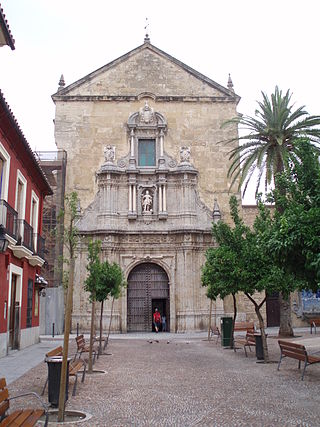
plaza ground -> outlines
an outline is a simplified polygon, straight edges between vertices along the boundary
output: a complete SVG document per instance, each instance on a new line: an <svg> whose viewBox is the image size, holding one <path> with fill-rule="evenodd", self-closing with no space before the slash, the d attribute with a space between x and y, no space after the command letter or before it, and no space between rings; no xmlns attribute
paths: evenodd
<svg viewBox="0 0 320 427"><path fill-rule="evenodd" d="M108 350L112 355L101 356L93 368L97 370L106 370L105 374L87 375L84 383L79 382L76 396L72 397L70 392L67 408L83 411L91 414L92 418L85 422L68 424L74 426L228 426L320 426L320 364L308 367L303 382L296 361L285 359L277 372L277 363L280 353L276 337L269 334L268 342L271 364L258 363L254 351L246 358L243 350L234 351L223 347L214 339L208 343L205 333L189 335L160 333L143 335L133 334L112 336ZM47 365L42 361L8 385L11 394L29 390L40 393L47 374ZM61 342L44 341L33 348L39 357L51 348L61 344ZM0 359L1 376L6 374L5 367L11 357ZM306 331L298 333L308 338L319 338ZM75 351L74 338L70 343L70 351ZM13 408L19 402L14 402ZM47 399L47 392L43 398Z"/></svg>

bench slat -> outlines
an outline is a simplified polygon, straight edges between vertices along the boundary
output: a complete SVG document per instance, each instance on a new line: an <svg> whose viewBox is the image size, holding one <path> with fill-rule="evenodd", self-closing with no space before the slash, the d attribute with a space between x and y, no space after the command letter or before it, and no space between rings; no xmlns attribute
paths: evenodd
<svg viewBox="0 0 320 427"><path fill-rule="evenodd" d="M5 417L5 423L0 425L9 426L11 425L15 427L21 426L24 426L25 424L24 424L31 415L33 412L32 408L27 410L18 410L9 415L6 419ZM26 423L26 427L31 425Z"/></svg>
<svg viewBox="0 0 320 427"><path fill-rule="evenodd" d="M44 413L44 410L34 410L32 413L26 420L23 424L22 427L31 427L35 425L35 424L41 417Z"/></svg>
<svg viewBox="0 0 320 427"><path fill-rule="evenodd" d="M10 424L14 422L19 416L21 414L22 410L17 410L11 414L3 420L0 424L1 427L5 427L10 426ZM13 423L12 425L14 425ZM17 423L16 425L18 425Z"/></svg>

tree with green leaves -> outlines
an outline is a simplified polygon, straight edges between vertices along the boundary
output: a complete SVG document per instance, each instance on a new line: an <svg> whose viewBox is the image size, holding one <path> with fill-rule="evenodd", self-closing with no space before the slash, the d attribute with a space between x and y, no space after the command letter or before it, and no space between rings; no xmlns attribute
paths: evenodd
<svg viewBox="0 0 320 427"><path fill-rule="evenodd" d="M88 262L87 267L88 275L85 281L84 289L89 293L89 299L92 305L91 308L91 325L90 332L89 355L89 361L88 372L92 374L92 359L94 336L95 308L95 304L99 290L104 282L103 266L100 260L101 246L101 240L91 240L88 245Z"/></svg>
<svg viewBox="0 0 320 427"><path fill-rule="evenodd" d="M92 315L91 324L90 345L91 355L89 351L89 372L92 372L92 349L94 337L94 333L95 303L97 301L101 303L100 312L99 345L99 354L102 354L102 333L103 329L102 325L104 302L106 300L111 296L112 300L111 313L109 325L109 330L105 347L107 346L111 326L113 310L114 300L120 298L121 290L124 285L124 280L123 273L119 265L115 262L111 264L108 261L100 262L101 252L101 243L100 239L95 241L90 241L88 247L88 262L87 269L89 274L85 282L85 289L89 294L90 301L92 302Z"/></svg>
<svg viewBox="0 0 320 427"><path fill-rule="evenodd" d="M307 141L300 141L299 146L301 162L293 165L291 170L279 177L280 191L274 190L271 195L272 200L281 206L281 213L275 212L273 226L269 231L267 242L269 250L274 256L274 262L296 276L300 288L309 289L316 291L320 286L320 166L317 153Z"/></svg>
<svg viewBox="0 0 320 427"><path fill-rule="evenodd" d="M67 259L69 267L67 278L67 297L65 309L64 332L64 338L63 355L61 372L59 397L58 416L58 421L60 422L64 421L66 384L67 378L67 372L69 339L71 323L71 317L73 302L73 288L74 278L75 256L75 252L79 237L78 231L75 225L77 218L79 199L76 192L73 192L65 196L65 209L60 214L68 225L63 228L62 236L64 244L64 247L67 253Z"/></svg>
<svg viewBox="0 0 320 427"><path fill-rule="evenodd" d="M253 304L259 323L262 339L265 361L268 361L268 352L264 321L261 310L266 300L265 296L261 297L262 292L272 293L277 290L281 290L285 292L294 290L295 284L294 277L270 261L265 243L265 233L270 227L272 219L267 209L260 203L259 212L252 230L244 224L239 215L237 200L233 195L230 199L230 206L231 214L234 224L233 228L221 221L213 226L212 233L219 246L208 250L206 255L207 259L202 272L202 284L208 287L207 295L213 298L219 297L223 298L232 294L235 302L237 292L243 292Z"/></svg>
<svg viewBox="0 0 320 427"><path fill-rule="evenodd" d="M106 277L106 281L110 290L110 295L112 299L111 307L111 311L109 323L108 332L106 339L106 343L105 348L107 347L109 340L113 315L114 301L120 297L122 289L126 285L124 278L123 272L119 265L115 262L111 264L106 262L107 266ZM102 332L100 332L100 349L101 347L101 336ZM102 321L101 326L102 328Z"/></svg>
<svg viewBox="0 0 320 427"><path fill-rule="evenodd" d="M259 172L255 191L257 195L261 180L265 175L265 187L273 183L276 189L279 189L278 178L283 171L289 171L292 165L300 161L298 142L307 137L319 152L320 134L320 116L310 116L303 106L295 109L291 101L291 95L289 89L284 96L277 86L270 98L262 91L262 102L258 102L259 107L255 112L255 117L244 115L236 117L223 124L239 124L246 133L238 138L230 138L226 143L231 143L239 139L243 143L231 150L230 155L231 164L228 173L232 178L231 186L239 179L239 189L243 185L245 194L247 186L255 171ZM279 334L286 336L292 336L293 332L290 321L291 317L290 306L290 297L280 299L280 327ZM276 208L281 209L280 205Z"/></svg>

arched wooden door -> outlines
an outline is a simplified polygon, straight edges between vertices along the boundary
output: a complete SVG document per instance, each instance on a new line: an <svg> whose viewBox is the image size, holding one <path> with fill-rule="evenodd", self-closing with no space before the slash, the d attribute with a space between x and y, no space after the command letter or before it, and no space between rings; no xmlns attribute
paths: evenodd
<svg viewBox="0 0 320 427"><path fill-rule="evenodd" d="M155 307L157 307L162 315L166 315L167 330L169 330L169 316L170 312L169 301L169 281L166 272L158 265L151 263L142 263L135 267L130 273L128 278L127 299L128 314L127 319L127 328L128 332L152 332L152 314Z"/></svg>

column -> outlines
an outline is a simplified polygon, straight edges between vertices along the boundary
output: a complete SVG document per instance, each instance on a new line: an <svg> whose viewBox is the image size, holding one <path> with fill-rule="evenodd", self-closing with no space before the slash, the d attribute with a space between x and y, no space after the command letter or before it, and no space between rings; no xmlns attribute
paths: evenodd
<svg viewBox="0 0 320 427"><path fill-rule="evenodd" d="M129 212L132 212L132 186L133 185L129 184Z"/></svg>
<svg viewBox="0 0 320 427"><path fill-rule="evenodd" d="M159 185L159 212L162 212L163 211L162 206L162 185Z"/></svg>
<svg viewBox="0 0 320 427"><path fill-rule="evenodd" d="M163 157L164 153L163 140L163 138L164 134L162 130L160 132L160 157Z"/></svg>
<svg viewBox="0 0 320 427"><path fill-rule="evenodd" d="M132 200L133 212L136 212L136 186L134 183L132 186Z"/></svg>
<svg viewBox="0 0 320 427"><path fill-rule="evenodd" d="M167 211L166 206L166 185L163 185L163 211L165 212Z"/></svg>
<svg viewBox="0 0 320 427"><path fill-rule="evenodd" d="M134 157L134 131L132 128L131 133L131 138L130 145L131 157Z"/></svg>

